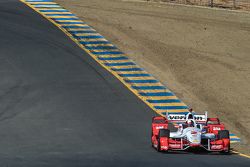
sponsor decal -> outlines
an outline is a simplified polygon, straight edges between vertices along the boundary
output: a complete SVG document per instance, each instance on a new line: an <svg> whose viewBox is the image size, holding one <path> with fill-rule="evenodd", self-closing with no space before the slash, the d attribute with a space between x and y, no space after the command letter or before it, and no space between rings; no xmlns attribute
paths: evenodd
<svg viewBox="0 0 250 167"><path fill-rule="evenodd" d="M185 121L187 117L185 116L187 115L181 114L169 114L168 116L168 120L175 121ZM206 121L206 116L204 115L194 115L194 120L197 121L203 121L201 122Z"/></svg>
<svg viewBox="0 0 250 167"><path fill-rule="evenodd" d="M222 129L219 127L212 127L214 128L212 129L217 131Z"/></svg>
<svg viewBox="0 0 250 167"><path fill-rule="evenodd" d="M203 120L203 117L199 116L198 116L193 117L196 118L194 119L198 121L201 120L199 121Z"/></svg>
<svg viewBox="0 0 250 167"><path fill-rule="evenodd" d="M177 149L181 148L181 145L179 144L169 144L169 147Z"/></svg>
<svg viewBox="0 0 250 167"><path fill-rule="evenodd" d="M168 118L170 120L185 120L186 118L186 116L184 115L169 115Z"/></svg>
<svg viewBox="0 0 250 167"><path fill-rule="evenodd" d="M168 149L168 146L161 146L162 149Z"/></svg>
<svg viewBox="0 0 250 167"><path fill-rule="evenodd" d="M212 145L211 148L213 150L217 150L222 149L223 146L221 145Z"/></svg>
<svg viewBox="0 0 250 167"><path fill-rule="evenodd" d="M196 135L198 133L195 131L191 131L191 134Z"/></svg>
<svg viewBox="0 0 250 167"><path fill-rule="evenodd" d="M157 126L156 129L164 129L164 126Z"/></svg>
<svg viewBox="0 0 250 167"><path fill-rule="evenodd" d="M206 115L194 115L194 119L197 121L206 121Z"/></svg>

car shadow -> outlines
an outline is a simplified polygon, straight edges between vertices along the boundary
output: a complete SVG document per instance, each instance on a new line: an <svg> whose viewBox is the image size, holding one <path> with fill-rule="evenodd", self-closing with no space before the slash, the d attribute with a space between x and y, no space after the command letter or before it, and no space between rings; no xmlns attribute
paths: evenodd
<svg viewBox="0 0 250 167"><path fill-rule="evenodd" d="M190 149L183 151L176 151L172 150L164 152L162 152L160 153L167 154L182 154L197 155L210 155L212 156L217 155L215 156L225 155L229 156L233 155L237 155L237 153L232 152L233 150L231 149L229 153L214 152L210 152L206 150L201 148L202 149Z"/></svg>

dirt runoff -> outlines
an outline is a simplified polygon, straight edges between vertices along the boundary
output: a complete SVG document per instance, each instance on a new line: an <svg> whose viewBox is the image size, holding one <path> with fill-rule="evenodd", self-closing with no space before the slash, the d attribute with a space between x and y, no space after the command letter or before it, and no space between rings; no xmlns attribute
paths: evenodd
<svg viewBox="0 0 250 167"><path fill-rule="evenodd" d="M250 152L250 62L250 13L245 13L222 10L215 10L211 9L145 2L118 0L55 0L60 4L70 10L97 30L109 40L111 41L142 67L151 73L159 80L164 83L186 103L198 112L209 111L209 116L218 116L232 132L240 136L243 142L239 147L244 147L246 152Z"/></svg>

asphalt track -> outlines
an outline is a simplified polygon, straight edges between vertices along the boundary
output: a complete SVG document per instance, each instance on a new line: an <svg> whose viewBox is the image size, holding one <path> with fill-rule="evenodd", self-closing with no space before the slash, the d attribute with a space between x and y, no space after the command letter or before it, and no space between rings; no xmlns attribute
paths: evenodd
<svg viewBox="0 0 250 167"><path fill-rule="evenodd" d="M43 166L57 167L107 166L208 166L249 166L250 159L234 155L226 155L202 153L170 153L166 154L158 153L150 147L150 122L154 112L129 91L115 78L101 67L89 56L57 28L25 5L16 0L0 1L0 132L0 167L18 167Z"/></svg>

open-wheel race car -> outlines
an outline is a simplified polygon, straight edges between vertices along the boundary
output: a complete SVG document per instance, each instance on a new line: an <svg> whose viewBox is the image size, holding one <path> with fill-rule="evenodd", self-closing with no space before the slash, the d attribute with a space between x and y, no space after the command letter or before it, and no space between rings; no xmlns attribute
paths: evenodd
<svg viewBox="0 0 250 167"><path fill-rule="evenodd" d="M219 122L221 121L217 118L207 118L207 111L204 115L198 114L193 113L195 112L190 112L187 114L167 114L166 117L156 116L152 118L152 133L151 138L152 146L159 152L163 151L176 150L186 150L190 148L203 148L208 151L213 152L211 151L226 153L230 153L230 144L229 131L225 129L225 125Z"/></svg>

